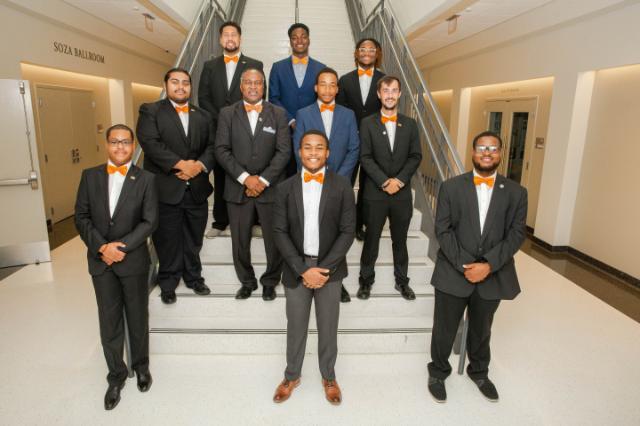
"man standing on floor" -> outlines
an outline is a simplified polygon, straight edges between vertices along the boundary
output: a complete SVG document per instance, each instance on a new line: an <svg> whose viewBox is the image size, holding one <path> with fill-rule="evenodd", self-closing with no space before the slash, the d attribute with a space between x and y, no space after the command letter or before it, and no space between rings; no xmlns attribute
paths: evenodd
<svg viewBox="0 0 640 426"><path fill-rule="evenodd" d="M246 66L260 69L264 68L262 62L246 56L240 52L241 34L241 27L237 23L229 21L222 24L219 30L220 36L219 41L224 54L205 62L201 76L198 92L199 105L210 113L215 129L217 125L218 115L221 108L240 101L242 97L240 90L240 77ZM220 165L216 164L213 169L214 179L213 227L206 234L206 238L214 238L227 228L229 221L226 204L223 197L226 172Z"/></svg>
<svg viewBox="0 0 640 426"><path fill-rule="evenodd" d="M417 125L415 120L397 112L398 102L401 95L401 85L399 79L393 76L384 76L378 81L377 92L382 104L381 112L363 119L360 130L361 144L361 165L366 174L363 197L364 208L363 213L366 230L364 244L361 256L358 298L365 300L369 298L372 286L375 280L375 264L378 256L380 239L385 222L389 219L393 253L395 288L406 300L415 300L415 294L409 285L407 239L408 231L413 211L413 203L411 189L411 179L420 164L422 157Z"/></svg>
<svg viewBox="0 0 640 426"><path fill-rule="evenodd" d="M147 244L147 239L157 226L158 220L157 196L154 175L131 164L135 148L133 131L125 125L118 124L109 128L106 133L106 149L109 158L108 163L83 171L75 207L75 224L82 239L88 248L87 255L89 269L95 290L98 309L101 341L109 372L107 378L109 384L104 399L105 410L113 410L120 400L120 392L125 383L128 371L122 358L125 332L124 328L123 307L126 313L127 323L131 343L132 367L136 372L138 389L142 392L148 391L153 381L149 370L148 283L150 260Z"/></svg>
<svg viewBox="0 0 640 426"><path fill-rule="evenodd" d="M330 68L324 68L317 74L315 89L318 97L318 101L298 111L296 118L296 126L293 139L294 150L299 170L302 165L299 152L301 137L307 130L318 130L324 132L329 138L331 149L331 155L327 162L327 168L351 180L354 166L358 163L360 143L355 115L351 110L335 103L336 94L338 90L338 81L337 72ZM350 297L343 285L341 295L341 302L350 302Z"/></svg>
<svg viewBox="0 0 640 426"><path fill-rule="evenodd" d="M460 322L466 308L468 312L469 326L467 345L469 362L467 373L487 399L497 403L499 396L495 387L488 377L488 368L490 361L490 340L493 318L500 301L514 299L520 291L514 263L514 256L526 238L527 190L517 183L496 173L501 161L502 140L499 135L491 132L482 132L474 138L472 159L475 170L448 180L442 184L439 192L435 223L435 233L440 246L431 282L435 288L434 322L431 343L431 361L428 366L429 374L429 391L437 402L446 402L446 392L444 381L450 374L452 369L448 361Z"/></svg>
<svg viewBox="0 0 640 426"><path fill-rule="evenodd" d="M379 42L372 38L366 38L358 41L354 54L356 65L356 69L342 76L338 83L339 88L336 102L354 111L359 130L362 119L379 111L382 105L376 93L378 80L385 75L377 69L381 66L382 58L382 51ZM363 203L362 198L365 179L365 174L358 161L353 171L351 181L354 186L359 171L359 189L357 199L357 207L356 238L360 241L364 240L363 217Z"/></svg>
<svg viewBox="0 0 640 426"><path fill-rule="evenodd" d="M353 192L348 179L325 167L329 153L330 142L322 131L309 130L302 136L299 151L302 167L300 172L279 185L274 210L274 236L277 246L285 260L283 276L286 298L287 330L287 365L282 382L278 385L273 400L277 403L287 400L299 383L305 352L311 303L314 299L318 332L319 363L326 400L336 405L341 403L341 391L336 381L334 368L337 357L337 333L338 329L341 281L348 275L346 255L354 240L355 226L355 206Z"/></svg>
<svg viewBox="0 0 640 426"><path fill-rule="evenodd" d="M282 107L287 111L287 119L292 132L297 124L295 118L298 110L307 106L316 101L316 94L314 90L314 86L318 72L326 66L309 56L309 48L310 42L309 29L305 24L295 23L287 30L293 55L274 63L271 69L269 79L269 102ZM291 176L297 172L295 153L292 148L291 157L286 172L287 176Z"/></svg>
<svg viewBox="0 0 640 426"><path fill-rule="evenodd" d="M155 174L159 197L159 225L153 236L153 242L159 259L158 282L161 289L162 303L169 304L176 302L176 289L181 278L196 294L206 295L211 292L204 282L200 255L208 214L207 198L213 190L207 175L214 166L214 132L211 117L206 111L190 104L191 78L187 70L176 68L167 71L164 80L167 98L156 102L141 105L137 128L137 135L144 152L144 168Z"/></svg>
<svg viewBox="0 0 640 426"><path fill-rule="evenodd" d="M280 282L282 269L282 258L274 244L272 222L274 195L274 187L284 179L284 170L289 160L291 142L286 117L286 111L263 100L265 78L262 70L249 67L242 74L240 84L243 100L220 110L216 140L216 157L227 173L224 197L227 203L231 229L233 261L238 278L242 285L236 295L236 299L247 299L258 286L251 260L251 228L257 216L263 229L263 237L267 261L267 269L260 279L263 289L262 298L267 301L276 298L275 286Z"/></svg>

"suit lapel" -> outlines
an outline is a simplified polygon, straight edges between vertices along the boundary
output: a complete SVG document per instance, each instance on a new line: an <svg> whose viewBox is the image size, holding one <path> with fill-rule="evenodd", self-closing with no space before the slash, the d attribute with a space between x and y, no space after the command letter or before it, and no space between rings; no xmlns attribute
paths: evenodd
<svg viewBox="0 0 640 426"><path fill-rule="evenodd" d="M326 136L328 136L330 141L333 139L336 131L336 129L338 129L340 125L341 111L338 105L336 104L335 103L335 108L333 113L330 134Z"/></svg>
<svg viewBox="0 0 640 426"><path fill-rule="evenodd" d="M358 103L361 108L361 109L365 107L366 101L368 101L368 96L364 103L363 102L361 93L360 84L358 73L358 69L356 66L356 70L352 72L351 77L352 84L354 88L355 93L357 94L356 98L358 99Z"/></svg>
<svg viewBox="0 0 640 426"><path fill-rule="evenodd" d="M115 218L126 202L127 198L131 192L132 188L134 185L139 172L139 170L136 166L132 165L126 176L115 208L113 213L112 218Z"/></svg>
<svg viewBox="0 0 640 426"><path fill-rule="evenodd" d="M218 56L218 60L215 66L216 70L215 75L219 75L219 82L221 82L223 86L223 90L228 94L229 93L225 62L224 61L224 55ZM217 82L212 82L215 84Z"/></svg>
<svg viewBox="0 0 640 426"><path fill-rule="evenodd" d="M465 199L467 203L467 208L470 213L470 217L476 238L480 238L481 234L479 214L478 201L477 193L473 179L473 172L468 172L464 180L464 185ZM485 230L486 228L486 221L485 223Z"/></svg>
<svg viewBox="0 0 640 426"><path fill-rule="evenodd" d="M306 87L309 84L310 80L314 80L316 75L312 76L311 77L312 71L312 69L315 69L315 65L314 63L315 61L310 57L309 57L302 84L300 87L301 89ZM294 77L295 79L295 74Z"/></svg>
<svg viewBox="0 0 640 426"><path fill-rule="evenodd" d="M485 221L481 238L482 241L487 235L489 230L495 221L495 217L497 212L503 207L506 197L504 186L505 178L498 174L495 181L490 202Z"/></svg>
<svg viewBox="0 0 640 426"><path fill-rule="evenodd" d="M195 124L198 119L198 113L192 105L189 105L188 133L187 138L189 141L191 149L196 148L196 145L199 141L198 135L196 134L198 130L198 126Z"/></svg>
<svg viewBox="0 0 640 426"><path fill-rule="evenodd" d="M375 122L381 137L384 141L388 154L392 157L393 153L391 150L390 141L388 133L384 124L382 124L381 119L381 113L379 112L376 114L376 118Z"/></svg>
<svg viewBox="0 0 640 426"><path fill-rule="evenodd" d="M234 91L239 82L240 77L246 65L246 59L244 55L241 55L237 64L234 74L232 78L232 81L227 92L228 93L230 93ZM225 69L225 79L226 77L226 67Z"/></svg>
<svg viewBox="0 0 640 426"><path fill-rule="evenodd" d="M328 196L329 196L332 183L333 182L331 174L325 168L325 177L324 182L322 186L320 202L319 207L319 223L322 223L322 219L324 214Z"/></svg>
<svg viewBox="0 0 640 426"><path fill-rule="evenodd" d="M254 134L253 135L253 140L255 140L261 133L264 126L265 116L271 114L270 104L269 106L264 100L262 103L262 111L259 113L256 125ZM248 116L247 119L248 121Z"/></svg>
<svg viewBox="0 0 640 426"><path fill-rule="evenodd" d="M98 182L98 186L97 188L98 194L103 194L104 208L105 214L108 222L110 217L109 200L109 175L107 172L107 162L102 168L102 170L99 176Z"/></svg>
<svg viewBox="0 0 640 426"><path fill-rule="evenodd" d="M298 89L299 89L296 78L295 73L293 69L293 64L292 57L290 56L287 62L287 66L285 68L289 74L288 79L293 82L294 86Z"/></svg>
<svg viewBox="0 0 640 426"><path fill-rule="evenodd" d="M366 101L363 107L376 98L377 98L377 84L378 80L384 75L381 72L376 69L375 68L374 72L369 89L369 91L367 95Z"/></svg>
<svg viewBox="0 0 640 426"><path fill-rule="evenodd" d="M405 139L405 127L406 121L404 116L398 113L397 115L396 128L396 132L394 140L394 147L392 152L392 156L398 150L399 144L403 143Z"/></svg>
<svg viewBox="0 0 640 426"><path fill-rule="evenodd" d="M189 142L183 126L178 114L169 99L165 99L164 105L163 107L166 114L175 125L180 135L182 135L183 141L188 144Z"/></svg>
<svg viewBox="0 0 640 426"><path fill-rule="evenodd" d="M304 232L304 211L302 189L302 180L300 172L296 176L297 178L294 182L293 189L294 197L296 205L296 209L299 217L301 228Z"/></svg>
<svg viewBox="0 0 640 426"><path fill-rule="evenodd" d="M244 109L244 102L240 101L236 107L235 112L238 120L247 133L250 138L253 139L253 135L252 133L250 124L247 113Z"/></svg>
<svg viewBox="0 0 640 426"><path fill-rule="evenodd" d="M323 122L321 113L317 102L315 102L311 110L312 128L313 128L324 131L324 122Z"/></svg>

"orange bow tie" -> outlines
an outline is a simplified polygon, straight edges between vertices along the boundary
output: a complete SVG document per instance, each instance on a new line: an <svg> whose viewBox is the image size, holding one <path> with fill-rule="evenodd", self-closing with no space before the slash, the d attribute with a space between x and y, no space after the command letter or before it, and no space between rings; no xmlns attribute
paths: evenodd
<svg viewBox="0 0 640 426"><path fill-rule="evenodd" d="M262 105L260 104L253 105L249 104L245 104L244 107L246 112L257 111L255 112L261 113L262 109Z"/></svg>
<svg viewBox="0 0 640 426"><path fill-rule="evenodd" d="M224 60L225 64L226 64L232 61L236 63L238 63L239 59L239 55L231 56L224 55Z"/></svg>
<svg viewBox="0 0 640 426"><path fill-rule="evenodd" d="M324 174L322 173L313 174L306 172L304 174L304 182L307 183L313 180L317 181L318 183L323 184L324 178Z"/></svg>
<svg viewBox="0 0 640 426"><path fill-rule="evenodd" d="M108 174L113 174L117 172L119 172L121 175L126 176L127 172L127 167L128 166L124 165L117 167L110 164L107 165L107 170Z"/></svg>
<svg viewBox="0 0 640 426"><path fill-rule="evenodd" d="M373 68L366 69L358 68L358 75L359 77L365 75L369 76L370 78L373 74Z"/></svg>
<svg viewBox="0 0 640 426"><path fill-rule="evenodd" d="M308 62L308 57L301 58L295 57L297 56L292 56L292 60L293 64L300 64L298 63L307 64Z"/></svg>
<svg viewBox="0 0 640 426"><path fill-rule="evenodd" d="M494 184L495 179L492 177L485 178L478 176L474 176L474 183L476 186L484 183L485 184L490 188L492 188Z"/></svg>
<svg viewBox="0 0 640 426"><path fill-rule="evenodd" d="M320 112L329 111L333 112L335 108L335 104L327 105L323 103L320 106Z"/></svg>
<svg viewBox="0 0 640 426"><path fill-rule="evenodd" d="M175 106L175 109L177 113L181 113L180 112L184 113L188 113L189 111L189 106L187 105L183 105L185 106Z"/></svg>
<svg viewBox="0 0 640 426"><path fill-rule="evenodd" d="M395 115L388 117L383 115L382 114L381 119L382 124L385 124L390 121L393 122L397 122L397 115Z"/></svg>

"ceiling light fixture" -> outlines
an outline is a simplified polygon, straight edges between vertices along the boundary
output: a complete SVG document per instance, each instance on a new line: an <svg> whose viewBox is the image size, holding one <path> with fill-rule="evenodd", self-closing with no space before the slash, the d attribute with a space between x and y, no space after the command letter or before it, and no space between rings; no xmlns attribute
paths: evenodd
<svg viewBox="0 0 640 426"><path fill-rule="evenodd" d="M457 25L458 19L461 15L455 14L446 19L446 20L448 24L448 34L453 34L457 29Z"/></svg>
<svg viewBox="0 0 640 426"><path fill-rule="evenodd" d="M145 19L145 27L148 31L153 32L153 22L155 19L156 18L148 13L142 13Z"/></svg>

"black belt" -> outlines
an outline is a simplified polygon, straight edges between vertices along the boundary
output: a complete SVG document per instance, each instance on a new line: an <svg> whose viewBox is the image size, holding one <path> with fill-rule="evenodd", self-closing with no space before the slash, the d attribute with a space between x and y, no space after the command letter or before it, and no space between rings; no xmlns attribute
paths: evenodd
<svg viewBox="0 0 640 426"><path fill-rule="evenodd" d="M308 259L313 260L317 260L318 258L318 256L312 256L304 254L306 255L302 256L306 259L304 260Z"/></svg>

